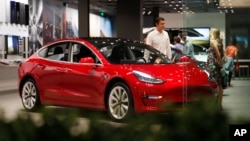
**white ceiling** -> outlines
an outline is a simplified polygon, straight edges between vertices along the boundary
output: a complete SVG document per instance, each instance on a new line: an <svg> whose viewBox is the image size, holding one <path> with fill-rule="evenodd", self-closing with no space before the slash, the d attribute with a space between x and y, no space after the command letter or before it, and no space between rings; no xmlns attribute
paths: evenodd
<svg viewBox="0 0 250 141"><path fill-rule="evenodd" d="M241 8L250 8L250 0L220 0L220 6L222 7L226 7Z"/></svg>

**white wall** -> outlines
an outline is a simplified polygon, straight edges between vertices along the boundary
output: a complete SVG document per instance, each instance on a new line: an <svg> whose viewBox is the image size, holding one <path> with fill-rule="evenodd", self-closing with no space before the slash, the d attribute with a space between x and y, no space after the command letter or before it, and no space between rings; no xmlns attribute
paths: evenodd
<svg viewBox="0 0 250 141"><path fill-rule="evenodd" d="M225 45L226 25L226 18L225 14L217 13L199 13L189 14L171 13L161 13L158 15L166 19L166 28L171 28L194 27L203 27L218 28L221 32L221 37L224 41L224 45Z"/></svg>
<svg viewBox="0 0 250 141"><path fill-rule="evenodd" d="M225 39L226 23L226 18L225 14L217 13L198 13L196 14L186 14L184 20L184 27L197 27L195 26L202 27L207 27L216 28L220 30L221 32L221 39L222 37L224 41Z"/></svg>
<svg viewBox="0 0 250 141"><path fill-rule="evenodd" d="M5 1L1 1L0 7L1 11L0 16L0 22L5 22L6 20L6 7L5 9L6 5L6 1L4 0Z"/></svg>
<svg viewBox="0 0 250 141"><path fill-rule="evenodd" d="M166 22L166 28L177 28L184 27L183 23L184 21L184 16L183 14L175 13L160 13L159 16L164 18Z"/></svg>
<svg viewBox="0 0 250 141"><path fill-rule="evenodd" d="M224 31L225 29L225 14L217 13L204 13L188 14L170 13L161 13L158 15L166 19L166 27L169 28L188 27L212 27L220 29Z"/></svg>
<svg viewBox="0 0 250 141"><path fill-rule="evenodd" d="M26 4L28 4L28 0L1 0L0 9L1 10L0 15L0 22L10 22L10 1L14 1Z"/></svg>

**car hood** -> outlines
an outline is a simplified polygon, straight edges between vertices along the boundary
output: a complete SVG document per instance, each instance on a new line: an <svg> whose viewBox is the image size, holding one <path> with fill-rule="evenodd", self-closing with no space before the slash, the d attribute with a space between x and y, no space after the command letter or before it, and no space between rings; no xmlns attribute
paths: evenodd
<svg viewBox="0 0 250 141"><path fill-rule="evenodd" d="M146 65L130 65L130 67L126 67L132 69L129 71L138 71L149 74L150 75L156 78L163 79L161 80L168 81L172 81L170 82L176 81L180 82L185 80L186 81L199 82L203 82L208 80L208 77L206 73L202 70L195 66L191 63L177 63L175 64L164 64Z"/></svg>
<svg viewBox="0 0 250 141"><path fill-rule="evenodd" d="M194 55L194 58L198 61L202 62L206 62L207 60L207 55Z"/></svg>

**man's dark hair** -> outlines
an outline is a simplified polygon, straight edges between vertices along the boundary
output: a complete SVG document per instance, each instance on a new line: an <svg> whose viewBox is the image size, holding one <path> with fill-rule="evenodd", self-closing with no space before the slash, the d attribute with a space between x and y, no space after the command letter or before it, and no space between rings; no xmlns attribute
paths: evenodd
<svg viewBox="0 0 250 141"><path fill-rule="evenodd" d="M166 20L162 17L158 17L155 22L157 24L159 24L160 21L163 21Z"/></svg>
<svg viewBox="0 0 250 141"><path fill-rule="evenodd" d="M181 39L180 41L180 37L176 36L174 36L174 40L176 43L180 43Z"/></svg>

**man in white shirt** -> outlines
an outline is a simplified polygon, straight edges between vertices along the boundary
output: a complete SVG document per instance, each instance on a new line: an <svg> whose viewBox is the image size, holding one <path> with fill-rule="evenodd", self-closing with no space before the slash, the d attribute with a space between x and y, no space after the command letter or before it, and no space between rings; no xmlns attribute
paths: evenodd
<svg viewBox="0 0 250 141"><path fill-rule="evenodd" d="M148 34L146 40L146 44L147 44L153 47L158 50L162 53L165 54L170 60L172 57L171 49L170 45L170 41L168 33L164 30L165 26L165 19L161 17L158 17L156 20L156 26L155 30L154 30Z"/></svg>

